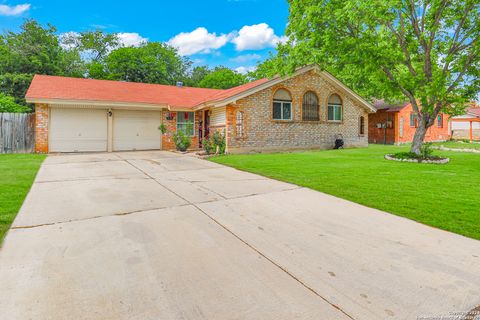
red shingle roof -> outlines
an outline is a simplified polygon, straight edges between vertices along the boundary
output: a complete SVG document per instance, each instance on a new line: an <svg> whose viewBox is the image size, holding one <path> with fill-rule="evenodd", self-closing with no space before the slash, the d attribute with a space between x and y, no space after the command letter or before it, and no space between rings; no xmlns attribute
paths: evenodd
<svg viewBox="0 0 480 320"><path fill-rule="evenodd" d="M480 117L480 107L476 106L477 107L472 107L467 109L467 113L470 114L471 114L477 117Z"/></svg>
<svg viewBox="0 0 480 320"><path fill-rule="evenodd" d="M225 99L264 83L269 80L265 79L259 80L226 90L185 87L128 82L74 78L39 75L35 75L26 95L27 100L38 99L49 99L89 101L142 104L165 105L176 108L193 108L202 103L213 100L217 101Z"/></svg>

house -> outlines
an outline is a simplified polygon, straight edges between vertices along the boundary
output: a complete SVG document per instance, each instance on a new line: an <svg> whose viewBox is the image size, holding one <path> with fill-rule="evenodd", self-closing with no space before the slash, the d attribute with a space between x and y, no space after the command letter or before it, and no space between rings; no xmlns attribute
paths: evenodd
<svg viewBox="0 0 480 320"><path fill-rule="evenodd" d="M192 148L199 148L202 140L214 130L222 132L226 136L227 151L234 152L319 148L333 148L335 135L342 135L347 146L368 146L368 133L365 127L370 113L375 112L375 108L333 76L313 65L302 68L290 76L259 80L226 90L222 90L112 81L45 76L39 75L35 76L26 95L27 102L35 104L36 120L36 151L41 153L54 152L96 152L132 150L175 149L171 134L162 135L158 129L162 122L169 132L181 130L192 137Z"/></svg>
<svg viewBox="0 0 480 320"><path fill-rule="evenodd" d="M455 139L459 139L480 140L480 105L474 103L471 107L467 108L465 114L458 116L452 117L451 127L452 137Z"/></svg>
<svg viewBox="0 0 480 320"><path fill-rule="evenodd" d="M415 113L411 104L412 103L390 104L385 103L380 100L374 103L377 112L369 116L368 131L369 143L384 144L399 144L412 142L416 129L418 125ZM425 141L445 141L450 139L450 132L448 123L449 119L447 115L443 114L439 114L435 120L435 124L428 129L425 137Z"/></svg>

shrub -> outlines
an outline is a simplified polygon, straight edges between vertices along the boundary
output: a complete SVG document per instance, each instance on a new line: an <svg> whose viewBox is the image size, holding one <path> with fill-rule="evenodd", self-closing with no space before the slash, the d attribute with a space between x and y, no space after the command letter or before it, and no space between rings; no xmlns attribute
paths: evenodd
<svg viewBox="0 0 480 320"><path fill-rule="evenodd" d="M33 111L29 108L29 107L17 104L12 96L5 95L4 93L0 93L0 113L4 112L7 113L24 113Z"/></svg>
<svg viewBox="0 0 480 320"><path fill-rule="evenodd" d="M219 151L217 152L220 154L224 154L225 152L226 147L226 143L224 134L219 133L221 132L216 131L212 136L213 144L215 147L215 152Z"/></svg>
<svg viewBox="0 0 480 320"><path fill-rule="evenodd" d="M191 140L190 137L186 136L183 131L178 131L172 135L173 140L177 150L184 152L189 148L191 144Z"/></svg>
<svg viewBox="0 0 480 320"><path fill-rule="evenodd" d="M219 154L223 154L225 153L226 145L225 136L222 134L216 131L208 138L210 139L204 139L202 140L202 144L204 151L208 154L218 153Z"/></svg>
<svg viewBox="0 0 480 320"><path fill-rule="evenodd" d="M412 152L401 152L399 153L395 153L393 156L398 159L418 159L422 157Z"/></svg>
<svg viewBox="0 0 480 320"><path fill-rule="evenodd" d="M207 139L203 138L202 141L202 145L203 149L207 154L211 154L215 152L215 147L212 143L212 141L211 139Z"/></svg>
<svg viewBox="0 0 480 320"><path fill-rule="evenodd" d="M424 143L421 148L420 153L421 151L421 157L427 159L427 158L431 158L433 153L432 144L432 143L428 142L430 143Z"/></svg>

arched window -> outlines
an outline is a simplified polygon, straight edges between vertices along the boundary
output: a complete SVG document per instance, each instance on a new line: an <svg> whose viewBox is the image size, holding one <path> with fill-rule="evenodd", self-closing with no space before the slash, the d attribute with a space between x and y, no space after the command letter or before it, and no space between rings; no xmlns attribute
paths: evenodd
<svg viewBox="0 0 480 320"><path fill-rule="evenodd" d="M337 122L343 121L342 120L343 109L342 111L343 106L341 98L336 94L332 94L329 98L328 103L328 121Z"/></svg>
<svg viewBox="0 0 480 320"><path fill-rule="evenodd" d="M284 89L280 89L275 92L273 99L273 113L272 118L275 120L292 120L292 99L290 93Z"/></svg>
<svg viewBox="0 0 480 320"><path fill-rule="evenodd" d="M360 135L364 135L365 133L365 120L364 116L360 116L359 121L359 133Z"/></svg>
<svg viewBox="0 0 480 320"><path fill-rule="evenodd" d="M236 116L236 136L239 137L244 137L244 112L242 111L237 111Z"/></svg>
<svg viewBox="0 0 480 320"><path fill-rule="evenodd" d="M319 119L319 108L318 99L317 95L313 92L311 91L307 91L309 92L306 92L303 98L302 107L302 120L305 121L318 121Z"/></svg>

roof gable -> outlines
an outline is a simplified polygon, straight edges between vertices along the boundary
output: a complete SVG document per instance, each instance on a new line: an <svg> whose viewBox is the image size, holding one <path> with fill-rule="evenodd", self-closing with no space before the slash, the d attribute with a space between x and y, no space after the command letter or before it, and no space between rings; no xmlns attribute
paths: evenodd
<svg viewBox="0 0 480 320"><path fill-rule="evenodd" d="M268 88L269 88L285 81L310 71L315 70L328 81L329 81L346 92L363 107L372 113L376 112L376 108L371 104L356 93L331 74L325 71L321 71L317 65L310 65L299 69L291 75L287 76L277 76L271 79L263 79L250 83L252 85L248 87L244 86L243 90L232 90L233 88L222 94L213 97L215 100L206 101L206 104L211 104L215 106L224 106Z"/></svg>

